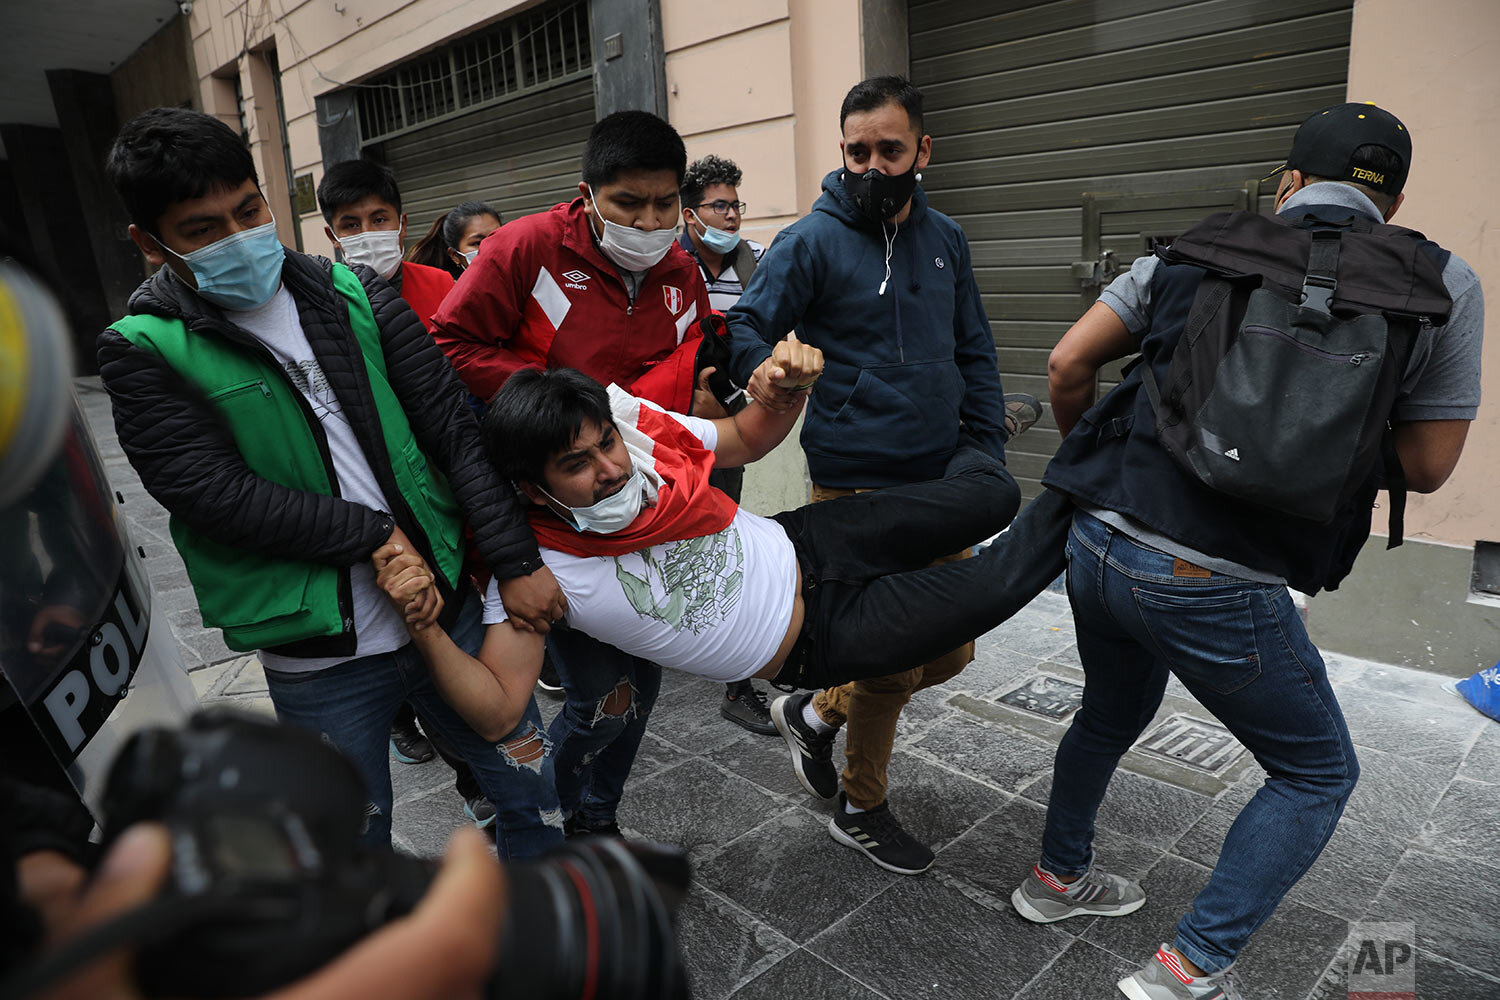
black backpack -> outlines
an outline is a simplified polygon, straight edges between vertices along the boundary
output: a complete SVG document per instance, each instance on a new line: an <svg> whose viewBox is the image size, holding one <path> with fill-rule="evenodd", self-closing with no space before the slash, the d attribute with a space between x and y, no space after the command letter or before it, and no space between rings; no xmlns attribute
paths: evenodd
<svg viewBox="0 0 1500 1000"><path fill-rule="evenodd" d="M1192 264L1206 270L1161 386L1148 363L1142 366L1143 387L1156 414L1156 439L1183 470L1215 491L1296 517L1329 524L1377 471L1391 493L1391 546L1400 543L1406 489L1389 422L1420 324L1445 322L1452 304L1442 280L1441 266L1416 232L1359 217L1325 220L1309 214L1294 221L1235 211L1209 217L1157 253L1166 264Z"/></svg>

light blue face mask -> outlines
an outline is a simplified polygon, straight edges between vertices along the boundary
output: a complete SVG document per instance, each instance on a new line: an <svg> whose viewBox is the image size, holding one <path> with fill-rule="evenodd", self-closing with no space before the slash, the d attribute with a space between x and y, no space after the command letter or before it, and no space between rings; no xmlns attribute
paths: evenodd
<svg viewBox="0 0 1500 1000"><path fill-rule="evenodd" d="M185 255L177 254L157 238L163 249L188 265L196 280L198 295L226 310L249 310L263 305L273 297L280 285L285 251L277 236L274 217L269 223L231 235Z"/></svg>
<svg viewBox="0 0 1500 1000"><path fill-rule="evenodd" d="M646 489L646 478L637 466L624 486L612 496L603 499L590 506L579 508L569 507L539 487L543 494L572 515L571 523L579 533L586 531L602 534L612 534L627 528L638 516L644 504Z"/></svg>
<svg viewBox="0 0 1500 1000"><path fill-rule="evenodd" d="M709 250L720 255L726 255L737 247L741 239L739 232L731 232L713 227L707 224L694 209L694 215L698 222L704 227L704 231L701 235L694 233L694 238L700 239Z"/></svg>

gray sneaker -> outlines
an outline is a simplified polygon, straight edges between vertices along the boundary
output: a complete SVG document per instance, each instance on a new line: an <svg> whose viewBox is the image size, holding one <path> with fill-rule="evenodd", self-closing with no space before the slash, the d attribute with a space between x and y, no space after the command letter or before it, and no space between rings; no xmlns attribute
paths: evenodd
<svg viewBox="0 0 1500 1000"><path fill-rule="evenodd" d="M1149 964L1131 975L1119 981L1117 985L1121 992L1132 1000L1243 1000L1242 996L1227 980L1228 969L1209 975L1195 977L1189 976L1178 958L1163 944Z"/></svg>
<svg viewBox="0 0 1500 1000"><path fill-rule="evenodd" d="M1080 915L1116 917L1135 912L1145 903L1146 897L1139 884L1092 868L1074 883L1067 885L1035 864L1032 871L1012 895L1013 906L1022 917L1036 923L1049 923Z"/></svg>
<svg viewBox="0 0 1500 1000"><path fill-rule="evenodd" d="M1027 430L1039 420L1042 414L1042 405L1036 397L1026 393L1008 393L1003 396L1004 410L1004 422L1007 440L1013 438Z"/></svg>

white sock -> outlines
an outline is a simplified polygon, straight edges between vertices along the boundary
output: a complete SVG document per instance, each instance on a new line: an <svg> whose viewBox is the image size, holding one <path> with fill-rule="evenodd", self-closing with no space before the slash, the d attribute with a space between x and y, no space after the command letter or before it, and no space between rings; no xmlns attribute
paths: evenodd
<svg viewBox="0 0 1500 1000"><path fill-rule="evenodd" d="M815 710L813 700L809 698L802 710L802 720L820 734L834 731L837 727L830 724L822 719Z"/></svg>
<svg viewBox="0 0 1500 1000"><path fill-rule="evenodd" d="M855 806L845 798L843 809L845 813L850 815L863 813L867 810Z"/></svg>

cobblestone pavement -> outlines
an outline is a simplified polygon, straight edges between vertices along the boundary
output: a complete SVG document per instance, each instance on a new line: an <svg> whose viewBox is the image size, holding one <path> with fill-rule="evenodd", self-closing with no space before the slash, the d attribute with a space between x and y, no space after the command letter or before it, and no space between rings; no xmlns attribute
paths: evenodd
<svg viewBox="0 0 1500 1000"><path fill-rule="evenodd" d="M718 717L720 686L669 670L619 816L626 833L683 845L695 864L695 885L680 915L680 938L698 998L1036 998L1114 998L1114 980L1142 963L1165 939L1212 867L1229 824L1263 779L1261 771L1174 680L1158 718L1116 776L1100 814L1096 846L1101 866L1142 880L1150 900L1132 917L1035 926L1014 915L1008 897L1037 854L1054 750L1082 682L1066 598L1048 592L1012 620L981 639L976 662L947 684L919 693L903 715L891 771L891 806L909 830L938 851L933 869L918 878L888 874L828 837L826 806L807 797L791 773L781 740L747 733ZM1442 690L1438 676L1329 654L1329 670L1359 751L1362 776L1338 830L1319 861L1255 937L1236 967L1246 1000L1347 996L1343 948L1353 921L1388 921L1415 925L1419 1000L1500 996L1500 727ZM145 547L157 599L165 604L200 698L270 711L263 674L255 657L235 655L202 626L159 507L145 494L118 450L104 395L85 379L79 389L135 541ZM400 849L435 856L464 817L450 772L440 760L411 767L393 762L395 842Z"/></svg>

